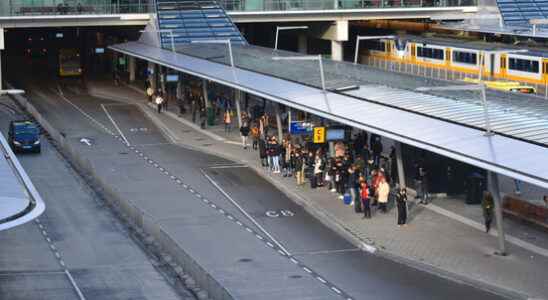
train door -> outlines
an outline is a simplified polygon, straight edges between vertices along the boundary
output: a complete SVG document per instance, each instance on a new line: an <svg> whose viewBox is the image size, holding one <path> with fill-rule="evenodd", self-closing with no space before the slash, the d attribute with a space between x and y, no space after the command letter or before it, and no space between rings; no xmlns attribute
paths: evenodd
<svg viewBox="0 0 548 300"><path fill-rule="evenodd" d="M385 45L385 54L387 59L392 59L393 57L393 41L391 40L386 40Z"/></svg>
<svg viewBox="0 0 548 300"><path fill-rule="evenodd" d="M414 63L415 63L416 59L416 44L414 43L410 43L409 46L411 50L411 62Z"/></svg>
<svg viewBox="0 0 548 300"><path fill-rule="evenodd" d="M503 78L505 78L507 74L507 54L501 54L500 57L500 76Z"/></svg>
<svg viewBox="0 0 548 300"><path fill-rule="evenodd" d="M451 50L450 48L446 48L445 51L445 62L446 68L449 68L451 65Z"/></svg>
<svg viewBox="0 0 548 300"><path fill-rule="evenodd" d="M493 78L495 74L495 54L491 53L490 55L489 53L489 61L488 59L489 65L489 71L490 77L492 77Z"/></svg>

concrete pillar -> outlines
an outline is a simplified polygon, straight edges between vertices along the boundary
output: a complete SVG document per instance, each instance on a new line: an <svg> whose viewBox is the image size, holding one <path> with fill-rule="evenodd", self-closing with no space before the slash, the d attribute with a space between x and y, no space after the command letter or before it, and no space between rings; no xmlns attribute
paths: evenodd
<svg viewBox="0 0 548 300"><path fill-rule="evenodd" d="M202 86L204 102L204 106L207 108L211 107L210 106L208 97L207 84L207 80L203 79L202 82Z"/></svg>
<svg viewBox="0 0 548 300"><path fill-rule="evenodd" d="M332 40L331 43L331 56L333 60L338 61L342 61L343 59L343 42L341 41Z"/></svg>
<svg viewBox="0 0 548 300"><path fill-rule="evenodd" d="M236 109L238 124L238 128L241 128L242 124L242 120L240 103L243 95L242 95L243 93L239 90L234 90L234 92L235 98L234 96Z"/></svg>
<svg viewBox="0 0 548 300"><path fill-rule="evenodd" d="M401 143L399 142L395 142L396 157L397 165L398 179L399 187L402 188L406 188L405 177L404 167L403 163L402 154Z"/></svg>
<svg viewBox="0 0 548 300"><path fill-rule="evenodd" d="M129 56L128 61L128 62L129 82L131 83L135 81L136 77L136 61L135 57L131 56Z"/></svg>
<svg viewBox="0 0 548 300"><path fill-rule="evenodd" d="M298 37L298 52L302 54L307 54L308 52L308 36L305 34L299 34Z"/></svg>
<svg viewBox="0 0 548 300"><path fill-rule="evenodd" d="M494 253L503 256L507 255L505 243L505 235L503 226L502 203L500 196L499 183L497 174L490 171L488 171L488 189L492 196L494 201L495 211L495 217L498 235L499 251Z"/></svg>
<svg viewBox="0 0 548 300"><path fill-rule="evenodd" d="M278 131L278 140L281 144L281 142L283 138L283 129L281 119L279 104L275 104L276 119Z"/></svg>

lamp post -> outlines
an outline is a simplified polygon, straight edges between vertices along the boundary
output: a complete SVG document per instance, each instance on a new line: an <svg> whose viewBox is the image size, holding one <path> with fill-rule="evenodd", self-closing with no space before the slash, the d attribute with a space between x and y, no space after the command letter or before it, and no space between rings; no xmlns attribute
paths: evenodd
<svg viewBox="0 0 548 300"><path fill-rule="evenodd" d="M176 52L174 37L173 30L167 29L162 29L160 30L142 30L139 32L143 33L148 32L165 33L169 33L170 35L172 52Z"/></svg>
<svg viewBox="0 0 548 300"><path fill-rule="evenodd" d="M357 36L356 38L355 53L354 60L354 64L357 64L358 58L359 42L363 40L367 40L384 39L393 39L397 38L393 35L388 35L386 36Z"/></svg>
<svg viewBox="0 0 548 300"><path fill-rule="evenodd" d="M323 60L321 55L316 55L312 56L290 56L284 57L280 56L276 57L272 57L273 60L317 60L319 64L320 75L322 90L328 111L331 112L327 96L327 92L325 82L325 78L323 64Z"/></svg>
<svg viewBox="0 0 548 300"><path fill-rule="evenodd" d="M278 50L278 45L279 31L284 30L292 30L303 29L307 29L310 27L306 26L277 26L276 28L275 45L274 50Z"/></svg>
<svg viewBox="0 0 548 300"><path fill-rule="evenodd" d="M209 44L226 44L228 48L229 54L231 68L235 68L233 55L231 41L230 39L225 39L227 40L201 40L191 41L191 43L196 44L200 43Z"/></svg>

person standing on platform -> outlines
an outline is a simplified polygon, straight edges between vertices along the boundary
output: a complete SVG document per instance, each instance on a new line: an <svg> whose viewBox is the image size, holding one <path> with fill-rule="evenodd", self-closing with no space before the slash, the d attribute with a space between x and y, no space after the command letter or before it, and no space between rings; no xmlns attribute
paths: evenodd
<svg viewBox="0 0 548 300"><path fill-rule="evenodd" d="M149 103L151 103L153 98L154 92L153 88L150 86L148 86L146 90L147 98Z"/></svg>
<svg viewBox="0 0 548 300"><path fill-rule="evenodd" d="M364 214L364 218L371 218L371 213L369 195L369 187L368 187L366 182L362 181L360 184L360 197L362 205L362 209Z"/></svg>
<svg viewBox="0 0 548 300"><path fill-rule="evenodd" d="M244 121L241 127L240 126L240 131L242 139L242 144L244 149L247 149L247 142L250 129L249 125L247 121Z"/></svg>
<svg viewBox="0 0 548 300"><path fill-rule="evenodd" d="M390 188L383 175L380 179L380 183L377 190L379 209L384 213L388 212L387 211L387 207L388 199L390 191Z"/></svg>
<svg viewBox="0 0 548 300"><path fill-rule="evenodd" d="M482 205L484 220L485 228L487 234L490 230L493 217L494 201L494 200L491 193L486 191L485 193L484 191L484 196L482 201Z"/></svg>
<svg viewBox="0 0 548 300"><path fill-rule="evenodd" d="M301 155L300 151L296 151L294 159L295 159L294 165L295 167L295 175L298 187L304 185L304 161Z"/></svg>
<svg viewBox="0 0 548 300"><path fill-rule="evenodd" d="M259 154L261 162L262 167L266 167L268 166L267 153L267 146L265 140L266 139L260 138L258 140L258 146Z"/></svg>
<svg viewBox="0 0 548 300"><path fill-rule="evenodd" d="M223 120L225 130L225 134L229 134L231 130L231 114L230 110L226 109L224 113Z"/></svg>
<svg viewBox="0 0 548 300"><path fill-rule="evenodd" d="M157 112L160 114L163 106L164 100L160 91L155 98L155 103L157 107Z"/></svg>
<svg viewBox="0 0 548 300"><path fill-rule="evenodd" d="M256 124L251 128L252 144L252 149L254 150L258 150L259 141L260 137L259 129Z"/></svg>
<svg viewBox="0 0 548 300"><path fill-rule="evenodd" d="M407 222L407 199L406 190L405 188L401 188L398 192L396 198L398 214L398 223L397 221L398 226L406 226Z"/></svg>

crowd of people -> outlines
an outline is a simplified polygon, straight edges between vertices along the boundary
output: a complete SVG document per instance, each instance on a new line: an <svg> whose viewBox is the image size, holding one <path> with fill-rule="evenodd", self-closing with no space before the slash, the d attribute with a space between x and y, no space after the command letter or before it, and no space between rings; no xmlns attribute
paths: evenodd
<svg viewBox="0 0 548 300"><path fill-rule="evenodd" d="M399 189L396 194L390 191L396 186L393 181L396 174L391 174L392 168L386 167L395 164L395 153L388 158L382 157L383 147L380 136L363 132L356 135L348 141L337 141L334 146L334 155L330 154L326 144L314 144L306 137L300 136L284 135L282 139L269 133L271 128L269 116L265 114L255 120L251 120L245 115L240 130L243 148L248 148L247 139L250 134L252 141L252 149L258 151L262 166L275 174L279 174L284 177L294 177L298 186L304 186L307 182L312 189L325 188L332 192L346 204L353 207L356 213L362 213L364 218L372 218L372 210L387 213L389 200L394 200L398 211L398 226L407 224L407 195L405 189Z"/></svg>
<svg viewBox="0 0 548 300"><path fill-rule="evenodd" d="M241 115L241 125L239 130L244 150L250 146L249 140L251 139L251 149L258 151L262 166L274 174L279 174L284 177L293 177L299 187L308 183L312 189L325 188L334 193L338 199L353 207L355 212L363 214L363 218L372 218L374 212L387 213L390 199L395 202L398 213L398 226L407 224L407 196L405 188L394 192L396 175L395 150L392 146L389 158L383 157L383 145L380 136L362 132L346 141L337 141L331 154L326 144L315 144L307 137L288 134L280 137L273 133L275 129L268 114L263 111L260 115L248 114L245 110ZM189 107L193 122L198 123L204 128L207 120L205 102L201 93L193 92L192 88L185 88L177 99L180 115L184 115ZM211 99L210 105L216 118L222 123L226 134L231 133L234 113L230 98L217 95ZM156 103L159 114L166 107L167 102L161 90L155 91L147 84L147 101Z"/></svg>

